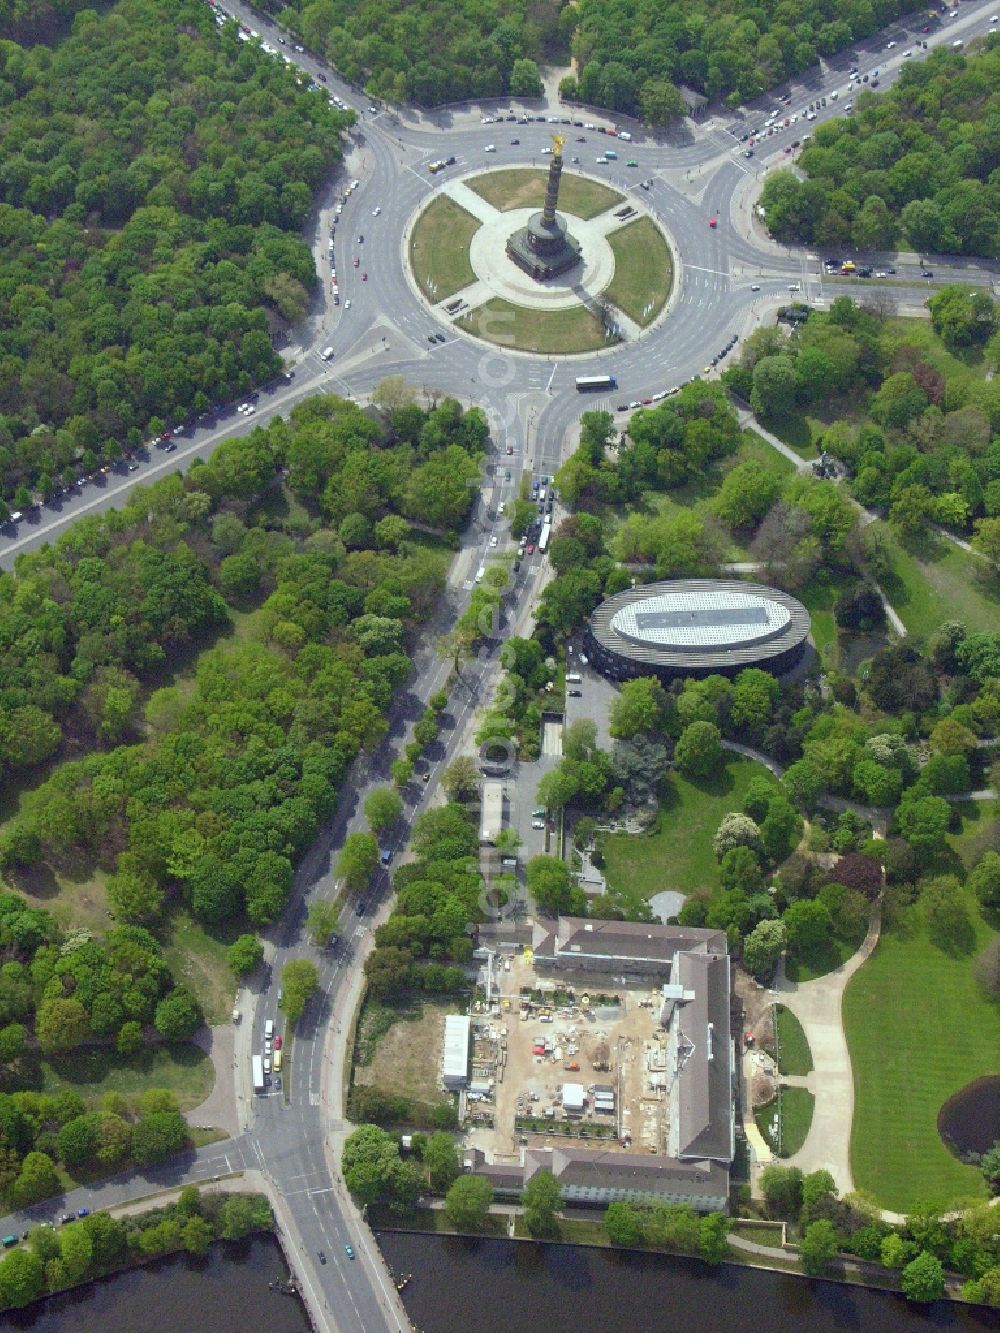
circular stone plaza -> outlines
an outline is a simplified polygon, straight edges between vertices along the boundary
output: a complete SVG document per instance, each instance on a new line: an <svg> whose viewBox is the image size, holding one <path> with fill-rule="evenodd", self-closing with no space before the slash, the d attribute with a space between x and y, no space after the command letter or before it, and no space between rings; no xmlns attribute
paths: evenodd
<svg viewBox="0 0 1000 1333"><path fill-rule="evenodd" d="M793 669L803 657L810 628L809 614L803 605L784 591L757 584L724 580L695 579L659 582L632 588L608 598L593 612L587 635L591 663L610 679L620 680L653 675L666 684L675 679L718 674L731 677L746 667L759 667L779 676Z"/></svg>

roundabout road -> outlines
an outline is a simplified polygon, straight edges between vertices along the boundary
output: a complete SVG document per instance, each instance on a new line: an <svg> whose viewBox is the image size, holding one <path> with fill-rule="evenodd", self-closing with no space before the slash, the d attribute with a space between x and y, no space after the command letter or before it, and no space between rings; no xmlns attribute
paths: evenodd
<svg viewBox="0 0 1000 1333"><path fill-rule="evenodd" d="M751 228L749 205L764 168L776 164L795 126L764 141L763 156L748 160L726 125L757 126L777 103L772 96L739 115L656 139L637 131L620 156L637 158L639 169L612 162L604 179L627 195L638 194L670 236L681 264L669 313L641 337L588 356L558 359L511 353L451 329L443 345L428 338L446 327L417 294L406 273L403 240L408 222L421 203L446 179L496 166L547 164L549 121L480 123L480 110L448 110L428 116L377 110L306 52L292 57L359 113L348 142L344 177L314 212L311 238L322 283L313 308L285 355L296 378L261 397L250 421L231 413L179 441L176 453L144 456L135 473L114 469L94 484L36 512L3 534L0 566L10 568L16 555L52 540L79 518L123 504L133 486L177 469L321 390L363 397L386 375L399 375L431 394L452 394L487 410L498 453L453 568L453 581L416 657L412 686L396 703L385 742L354 767L335 818L299 869L293 904L268 943L267 979L260 991L240 997L247 1019L238 1031L235 1076L244 1134L196 1155L187 1179L242 1166L262 1169L280 1198L279 1221L318 1326L364 1333L404 1327L405 1315L365 1229L337 1180L333 1157L342 1132L339 1056L375 914L388 908L389 884L384 872L366 900L348 905L338 950L320 955L305 941L304 912L310 900L334 893L333 864L345 833L365 827L361 811L367 790L387 780L388 767L430 695L445 684L449 672L429 644L466 605L473 572L502 528L501 508L525 471L551 475L561 463L580 411L648 397L697 375L734 333L745 334L800 284L798 299L824 300L841 292L860 295L878 283L823 282L816 256L777 245ZM288 1095L252 1096L249 1051L260 1049L265 1018L277 1018L277 982L284 962L307 955L317 959L322 990L303 1020L291 1053ZM431 781L410 799L395 845L403 845L413 816L433 797L441 768L458 748L465 720L487 697L499 643L490 640L454 690ZM862 71L879 64L884 88L904 65L902 30L897 26L855 50ZM792 111L846 84L851 52L793 89ZM985 32L989 3L970 4L929 39L936 44ZM592 130L571 127L567 148L587 174L597 174L596 155L612 141ZM997 266L934 257L936 279L992 284ZM919 266L901 261L892 295L903 304L922 304L934 284L919 280ZM538 556L524 564L508 602L508 614L526 607L543 572ZM360 183L344 204L333 247L342 305L333 305L327 243L337 199L352 177ZM115 1183L69 1195L67 1205L143 1193L149 1182ZM613 372L621 388L610 397L577 395L575 375ZM234 0L221 0L224 8L277 45L278 28ZM457 164L435 177L427 173L427 162L452 154ZM563 109L532 106L530 115L563 116ZM609 117L577 112L573 119L611 124ZM845 98L822 109L819 120L839 113ZM887 34L902 42L893 53L884 50ZM358 1254L353 1263L344 1254L349 1242Z"/></svg>

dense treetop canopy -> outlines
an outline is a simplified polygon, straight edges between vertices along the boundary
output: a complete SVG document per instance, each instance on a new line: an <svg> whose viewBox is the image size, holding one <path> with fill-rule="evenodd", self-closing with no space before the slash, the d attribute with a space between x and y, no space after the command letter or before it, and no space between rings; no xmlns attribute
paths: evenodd
<svg viewBox="0 0 1000 1333"><path fill-rule="evenodd" d="M927 61L908 64L891 90L881 95L859 94L852 115L817 126L798 163L808 180L784 170L769 177L762 196L769 228L776 237L834 248L848 243L865 250L887 250L903 243L924 254L945 252L996 258L1000 251L1000 182L996 172L1000 114L1000 46L995 45L968 58L946 47L932 51Z"/></svg>
<svg viewBox="0 0 1000 1333"><path fill-rule="evenodd" d="M193 0L124 0L107 11L78 13L69 32L49 46L0 41L0 492L20 509L30 501L18 488L34 488L43 494L141 441L151 422L169 422L236 394L279 368L270 335L302 314L315 276L312 257L298 236L315 190L339 156L339 130L345 120L284 63L237 39L235 23L218 30L208 7ZM17 33L19 8L0 14L0 31Z"/></svg>

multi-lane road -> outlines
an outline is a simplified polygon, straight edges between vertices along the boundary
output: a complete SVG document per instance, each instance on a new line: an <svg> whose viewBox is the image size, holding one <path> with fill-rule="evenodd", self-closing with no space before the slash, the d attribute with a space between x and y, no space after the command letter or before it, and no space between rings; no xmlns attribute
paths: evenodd
<svg viewBox="0 0 1000 1333"><path fill-rule="evenodd" d="M336 816L300 868L293 903L269 943L266 983L239 999L246 1018L237 1033L234 1079L244 1128L240 1135L140 1178L113 1181L0 1223L9 1232L65 1208L108 1204L161 1185L244 1169L261 1170L281 1201L279 1217L317 1323L355 1333L397 1327L403 1318L395 1291L335 1174L334 1155L342 1126L340 1056L372 923L386 906L389 876L383 871L366 898L347 907L338 948L320 954L307 943L302 921L309 901L335 893L332 867L345 834L365 826L361 811L368 790L387 781L390 763L432 693L446 685L448 670L430 644L466 605L474 573L502 526L501 510L523 474L554 474L582 406L616 406L677 385L700 372L734 334L747 332L798 284L796 299L821 300L842 290L857 294L880 284L825 280L819 256L775 244L752 225L752 204L764 170L788 159L784 145L844 109L849 70L879 68L880 88L888 87L904 64L927 55L914 44L965 41L988 30L991 3L967 4L929 35L897 25L740 114L658 138L635 128L627 153L641 165L596 167L594 156L610 142L595 130L574 126L568 132L581 167L641 201L669 232L681 265L669 312L642 337L587 356L554 360L487 346L452 328L445 314L424 304L406 270L404 240L408 220L443 178L427 173L428 162L454 154L448 178L493 166L545 164L541 151L564 108L513 104L514 122L477 106L421 115L374 107L308 52L297 51L268 17L226 0L223 6L356 110L358 122L348 141L346 166L314 213L311 238L321 281L312 310L286 351L295 378L261 394L249 419L232 410L177 440L177 452L149 451L134 472L114 470L0 532L0 566L10 568L18 554L53 540L79 518L124 503L134 486L176 470L322 389L362 398L386 375L399 375L431 393L448 393L481 405L490 417L496 451L434 626L417 654L412 686L395 704L385 742L355 765ZM250 1051L261 1051L265 1019L278 1019L277 991L283 963L307 955L320 967L320 991L299 1026L282 1088L255 1097L250 1086ZM489 642L453 690L432 779L412 795L392 844L403 845L413 816L434 796L439 771L455 751L470 711L482 701L496 663L497 643ZM903 303L921 304L937 281L960 279L991 286L996 266L933 257L934 282L919 279L919 265L897 261L891 294ZM738 137L779 109L790 118L826 95L815 122L799 122L765 137L749 159ZM618 378L618 393L582 403L574 388L575 376L610 372ZM522 615L543 572L538 558L525 564L509 598ZM333 305L328 240L336 206L352 178L360 184L342 204L333 253L342 304ZM611 118L577 112L571 119L611 125ZM787 109L776 95L791 92Z"/></svg>

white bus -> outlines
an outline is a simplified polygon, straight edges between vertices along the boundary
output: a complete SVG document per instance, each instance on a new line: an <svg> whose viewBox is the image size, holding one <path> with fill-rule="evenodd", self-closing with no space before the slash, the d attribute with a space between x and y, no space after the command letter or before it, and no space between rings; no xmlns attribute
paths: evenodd
<svg viewBox="0 0 1000 1333"><path fill-rule="evenodd" d="M255 1093L260 1093L264 1091L265 1086L264 1081L263 1064L262 1055L252 1055L252 1065L253 1085Z"/></svg>
<svg viewBox="0 0 1000 1333"><path fill-rule="evenodd" d="M552 523L550 518L546 517L543 523L537 545L538 552L544 553L547 548L551 534Z"/></svg>
<svg viewBox="0 0 1000 1333"><path fill-rule="evenodd" d="M607 390L617 388L617 379L612 375L576 377L576 390L582 392Z"/></svg>

